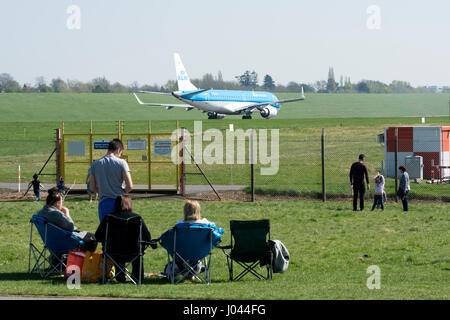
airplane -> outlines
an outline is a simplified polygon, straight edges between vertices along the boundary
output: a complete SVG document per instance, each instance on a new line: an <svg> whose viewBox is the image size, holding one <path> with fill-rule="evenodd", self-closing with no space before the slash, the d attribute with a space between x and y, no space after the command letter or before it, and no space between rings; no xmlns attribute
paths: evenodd
<svg viewBox="0 0 450 320"><path fill-rule="evenodd" d="M195 108L208 113L208 119L220 119L227 115L243 115L241 119L252 119L251 113L259 112L263 118L269 119L275 117L282 104L303 100L305 99L303 88L301 90L301 97L291 99L279 100L273 93L261 91L226 90L204 89L200 89L193 85L190 80L185 68L178 53L174 53L174 58L177 80L178 90L170 93L145 91L138 91L138 93L151 93L155 94L172 95L186 104L175 104L145 103L140 100L136 93L133 93L139 104L151 106L163 106L168 110L176 107L185 108L187 112Z"/></svg>

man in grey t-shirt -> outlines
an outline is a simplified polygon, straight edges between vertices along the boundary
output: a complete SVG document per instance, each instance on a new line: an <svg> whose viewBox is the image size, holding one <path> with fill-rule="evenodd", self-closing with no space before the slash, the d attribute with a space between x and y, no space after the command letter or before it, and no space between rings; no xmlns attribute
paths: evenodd
<svg viewBox="0 0 450 320"><path fill-rule="evenodd" d="M120 158L122 152L124 148L120 139L114 139L109 143L107 155L93 162L89 170L89 178L91 191L99 193L99 205L98 210L100 223L107 214L114 212L114 203L117 196L130 192L133 187L130 170L126 161ZM125 183L125 187L123 189L123 183Z"/></svg>

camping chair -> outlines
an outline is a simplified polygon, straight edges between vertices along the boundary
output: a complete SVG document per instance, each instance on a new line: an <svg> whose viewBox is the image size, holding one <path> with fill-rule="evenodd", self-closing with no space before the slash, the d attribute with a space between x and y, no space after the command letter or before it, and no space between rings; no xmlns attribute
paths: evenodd
<svg viewBox="0 0 450 320"><path fill-rule="evenodd" d="M33 215L30 221L30 231L29 254L28 272L31 273L38 270L42 278L46 278L54 271L64 272L66 267L64 256L72 249L79 249L85 242L71 232L60 228L49 222L43 217L37 215ZM33 242L33 225L35 226L43 242L43 248L39 249ZM31 269L31 255L32 253L35 261L33 266ZM47 256L47 251L49 251L51 255ZM46 270L46 263L50 266ZM51 257L55 257L52 260Z"/></svg>
<svg viewBox="0 0 450 320"><path fill-rule="evenodd" d="M102 282L105 283L105 279L107 272L107 260L109 259L113 264L115 268L115 276L107 280L107 284L122 273L134 284L142 284L142 278L143 255L146 248L151 243L142 240L142 226L143 222L142 218L138 216L127 218L122 218L112 215L108 215L103 219L106 219L106 231L103 249L104 253L103 262L103 278ZM129 270L129 266L134 262L139 258L139 277L136 278Z"/></svg>
<svg viewBox="0 0 450 320"><path fill-rule="evenodd" d="M200 223L184 223L176 226L162 234L159 240L162 247L166 248L168 255L168 265L166 272L172 284L176 284L183 280L185 276L191 275L203 283L209 284L211 280L211 251L219 240L213 240L213 228ZM199 270L198 265L202 260L205 270L205 276L200 275L203 270ZM175 281L175 278L181 274L184 276Z"/></svg>
<svg viewBox="0 0 450 320"><path fill-rule="evenodd" d="M231 241L231 245L220 247L226 255L229 272L230 281L242 279L246 274L250 273L260 279L272 279L272 255L268 243L270 239L270 220L264 220L240 221L233 220L230 221ZM234 278L233 275L233 260L245 269ZM255 270L259 263L261 266L266 265L267 269L267 276L264 276ZM229 248L230 252L225 251Z"/></svg>

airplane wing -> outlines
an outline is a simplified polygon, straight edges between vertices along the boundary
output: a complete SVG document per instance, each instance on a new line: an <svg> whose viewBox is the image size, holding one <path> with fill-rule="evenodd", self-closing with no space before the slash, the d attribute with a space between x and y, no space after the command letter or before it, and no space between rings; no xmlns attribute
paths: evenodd
<svg viewBox="0 0 450 320"><path fill-rule="evenodd" d="M162 92L146 91L141 90L136 92L141 93L146 93L153 94L166 95L171 95L169 96L173 95L169 92Z"/></svg>
<svg viewBox="0 0 450 320"><path fill-rule="evenodd" d="M156 106L161 106L165 107L169 109L175 107L185 108L189 108L190 111L192 108L193 107L187 104L167 104L149 103L145 103L140 100L137 96L136 93L133 93L139 104L143 105Z"/></svg>
<svg viewBox="0 0 450 320"><path fill-rule="evenodd" d="M301 97L292 99L288 99L273 101L271 102L257 103L245 106L241 109L235 111L244 111L251 112L255 109L261 110L265 107L269 105L276 104L280 104L293 102L298 101L305 100L304 92L302 86Z"/></svg>

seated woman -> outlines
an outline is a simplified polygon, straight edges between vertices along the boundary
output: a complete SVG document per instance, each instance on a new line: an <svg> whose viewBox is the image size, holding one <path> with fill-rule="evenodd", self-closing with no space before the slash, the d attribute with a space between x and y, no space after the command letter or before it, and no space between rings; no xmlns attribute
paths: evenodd
<svg viewBox="0 0 450 320"><path fill-rule="evenodd" d="M214 247L219 243L224 232L222 228L217 227L214 222L210 222L205 218L201 218L200 209L200 205L197 201L187 200L184 206L184 219L177 222L175 226L178 227L188 227L194 224L199 224L203 225L212 229L212 243ZM195 268L198 272L202 271L202 265L201 261L197 261ZM190 280L194 280L194 276L185 274ZM180 261L176 261L179 268L181 267Z"/></svg>
<svg viewBox="0 0 450 320"><path fill-rule="evenodd" d="M132 203L130 195L120 195L115 199L114 208L114 212L109 214L117 217L124 218L141 217L137 214L132 212ZM104 244L106 236L106 223L108 219L102 219L102 220L95 234L96 239ZM157 245L151 240L151 236L149 231L143 219L142 220L142 241L148 242L153 249L156 249ZM139 259L135 259L132 263L132 274L137 280L139 277L139 269L141 266L141 280L144 274L144 269L142 264L140 267ZM119 273L115 278L120 282L125 282L126 278L125 273ZM111 257L123 268L128 261L121 261L120 257ZM123 235L117 234L116 237L120 237ZM134 249L130 249L131 251Z"/></svg>
<svg viewBox="0 0 450 320"><path fill-rule="evenodd" d="M43 217L50 223L60 228L71 232L85 242L85 243L81 250L88 251L95 251L97 246L97 242L93 234L89 232L85 231L81 231L75 226L70 214L69 208L63 206L63 199L61 195L56 187L55 187L48 190L48 195L46 199L46 203L42 209L37 212L37 215Z"/></svg>
<svg viewBox="0 0 450 320"><path fill-rule="evenodd" d="M184 207L184 220L181 220L176 223L176 226L186 226L190 224L196 223L205 225L213 229L213 245L215 246L221 239L222 234L225 233L223 229L216 226L214 222L210 222L205 218L201 218L200 209L200 205L197 201L193 200L187 200Z"/></svg>

